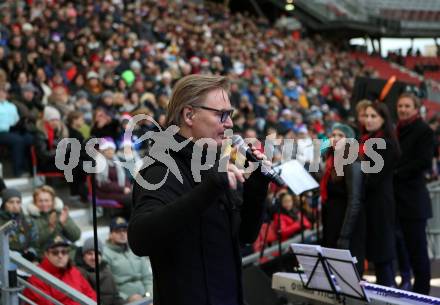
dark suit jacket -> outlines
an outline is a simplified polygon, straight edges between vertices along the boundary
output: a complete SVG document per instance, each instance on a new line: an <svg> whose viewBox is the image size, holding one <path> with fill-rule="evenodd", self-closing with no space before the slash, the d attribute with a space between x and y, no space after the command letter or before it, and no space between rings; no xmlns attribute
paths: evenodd
<svg viewBox="0 0 440 305"><path fill-rule="evenodd" d="M136 184L133 193L134 208L128 231L129 244L135 254L141 256L149 256L153 270L154 298L154 305L223 305L244 304L241 289L241 266L240 243L252 243L257 236L261 225L265 198L267 194L268 180L257 170L243 185L243 192L231 191L228 186L227 174L212 170L202 173L202 183L194 182L191 169L192 142L185 147L177 153L170 153L177 164L183 177L183 184L170 172L163 186L153 191L147 190ZM141 174L149 183L159 183L165 175L166 166L156 161L152 166L146 168ZM181 136L176 136L179 142L183 140Z"/></svg>
<svg viewBox="0 0 440 305"><path fill-rule="evenodd" d="M432 211L430 199L424 175L425 171L429 169L432 164L433 153L434 149L434 138L433 131L422 119L418 119L413 122L401 128L399 134L399 140L401 152L401 156L397 163L394 175L394 187L397 209L397 215L402 218L417 219L426 219L432 217Z"/></svg>

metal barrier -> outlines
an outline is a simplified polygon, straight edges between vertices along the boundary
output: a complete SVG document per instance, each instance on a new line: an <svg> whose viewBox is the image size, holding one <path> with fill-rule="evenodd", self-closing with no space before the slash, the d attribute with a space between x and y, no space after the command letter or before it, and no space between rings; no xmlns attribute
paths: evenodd
<svg viewBox="0 0 440 305"><path fill-rule="evenodd" d="M36 304L24 296L21 291L26 287L41 295L55 305L64 305L36 287L30 284L24 279L18 277L16 272L17 268L37 277L46 282L75 301L82 305L96 305L96 302L75 289L69 286L29 261L22 257L20 253L14 251L10 251L9 246L9 234L16 224L12 220L0 227L0 265L1 271L0 275L1 293L1 304L18 305L20 299L32 305ZM129 305L146 305L151 304L152 300L145 298L141 300L129 303Z"/></svg>
<svg viewBox="0 0 440 305"><path fill-rule="evenodd" d="M247 256L242 259L242 266L251 264L258 265L260 264L260 252L254 253ZM290 244L297 243L301 242L301 234L292 238L282 242L281 246L282 254L283 254L289 251ZM264 250L263 256L271 256L278 255L279 248L277 244ZM306 230L304 233L304 240L314 241L317 235L317 230Z"/></svg>
<svg viewBox="0 0 440 305"><path fill-rule="evenodd" d="M15 266L11 265L9 254L9 235L11 231L16 225L15 221L11 220L0 227L0 262L1 272L0 276L1 286L1 296L2 304L14 305L18 305L18 297L17 293L22 289L17 287L16 286L16 272L13 272L16 270Z"/></svg>
<svg viewBox="0 0 440 305"><path fill-rule="evenodd" d="M432 182L427 186L430 194L432 206L433 216L432 218L428 220L427 231L428 242L429 252L430 256L435 259L440 258L440 181Z"/></svg>

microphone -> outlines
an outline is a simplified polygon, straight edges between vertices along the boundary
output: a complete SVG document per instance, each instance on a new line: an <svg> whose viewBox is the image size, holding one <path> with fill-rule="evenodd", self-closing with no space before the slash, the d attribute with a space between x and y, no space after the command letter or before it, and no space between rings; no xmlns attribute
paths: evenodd
<svg viewBox="0 0 440 305"><path fill-rule="evenodd" d="M267 165L263 165L261 160L257 159L253 154L251 149L248 147L240 135L233 135L232 138L232 145L238 148L239 152L243 154L246 158L246 160L250 161L251 162L257 162L262 168L262 174L269 178L270 180L279 186L283 186L286 184L285 183L281 177L275 172L273 168L267 168Z"/></svg>

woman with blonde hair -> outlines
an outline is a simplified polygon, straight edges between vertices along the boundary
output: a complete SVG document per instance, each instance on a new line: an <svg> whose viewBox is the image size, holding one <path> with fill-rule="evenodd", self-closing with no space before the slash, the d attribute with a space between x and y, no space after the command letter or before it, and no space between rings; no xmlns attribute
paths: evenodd
<svg viewBox="0 0 440 305"><path fill-rule="evenodd" d="M33 194L33 202L27 206L27 211L37 228L38 238L36 245L37 254L41 257L44 251L47 242L57 235L61 235L68 239L69 241L74 242L80 238L81 234L81 230L69 215L69 210L63 203L61 199L57 197L53 188L49 186L45 185L36 189Z"/></svg>

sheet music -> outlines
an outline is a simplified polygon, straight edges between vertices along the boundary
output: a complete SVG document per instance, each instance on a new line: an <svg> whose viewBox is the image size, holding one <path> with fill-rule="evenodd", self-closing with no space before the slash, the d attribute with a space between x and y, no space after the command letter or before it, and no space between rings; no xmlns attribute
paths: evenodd
<svg viewBox="0 0 440 305"><path fill-rule="evenodd" d="M318 253L321 253L322 250L320 246L312 245L296 244L292 244L291 247L293 251L297 256L298 262L302 267L304 271L305 278L304 282L307 282L318 259ZM332 287L328 281L324 270L321 264L318 265L309 284L309 288L322 289L320 290L332 291ZM301 254L313 255L314 257L302 256Z"/></svg>
<svg viewBox="0 0 440 305"><path fill-rule="evenodd" d="M359 284L359 280L353 268L352 262L356 264L357 260L351 256L350 250L335 249L322 247L322 255L329 259L327 262L333 269L337 271L337 274L331 270L340 288L342 293L357 297L363 296L365 294L362 288ZM344 260L348 262L343 262L332 260L332 258L340 260ZM352 286L351 287L345 283L342 279L343 279Z"/></svg>
<svg viewBox="0 0 440 305"><path fill-rule="evenodd" d="M285 182L288 187L297 195L299 195L305 192L319 187L319 185L313 178L304 168L300 162L296 160L291 160L280 165L275 168L276 171L281 170L280 176Z"/></svg>

